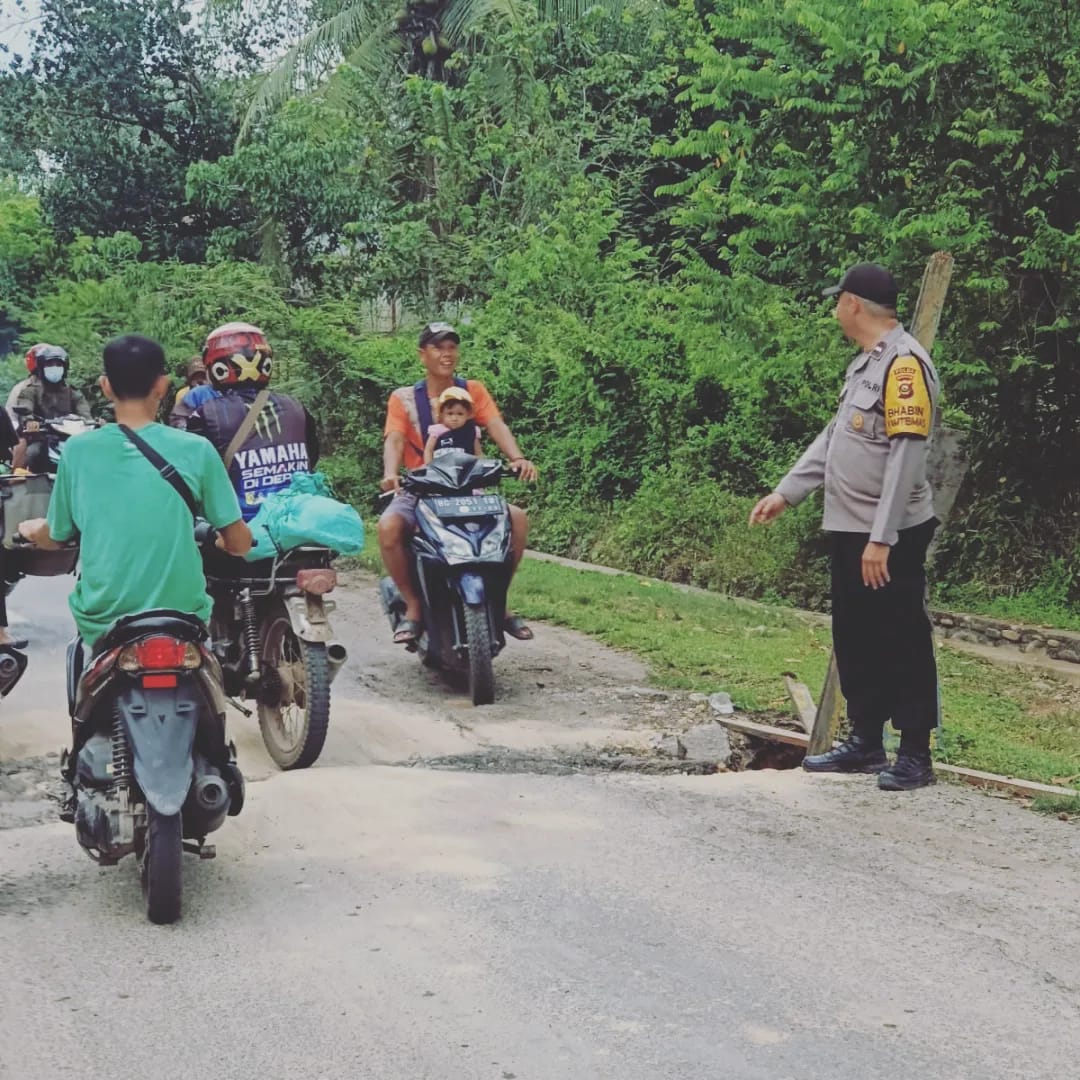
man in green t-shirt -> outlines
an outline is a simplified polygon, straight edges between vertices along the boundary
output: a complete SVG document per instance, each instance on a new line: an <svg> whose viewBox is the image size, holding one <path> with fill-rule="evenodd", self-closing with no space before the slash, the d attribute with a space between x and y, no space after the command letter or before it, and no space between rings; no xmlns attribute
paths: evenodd
<svg viewBox="0 0 1080 1080"><path fill-rule="evenodd" d="M170 386L161 345L147 338L131 334L111 341L105 348L101 389L115 405L116 423L69 440L64 447L46 520L26 521L19 527L24 536L42 548L53 548L79 538L81 574L69 603L82 639L90 647L120 618L153 609L173 609L208 620L212 604L207 592L200 552L194 538L192 514L181 495L120 429L122 424L134 431L181 474L206 519L219 531L218 546L232 555L243 555L251 548L252 538L219 455L207 440L154 422L161 403Z"/></svg>

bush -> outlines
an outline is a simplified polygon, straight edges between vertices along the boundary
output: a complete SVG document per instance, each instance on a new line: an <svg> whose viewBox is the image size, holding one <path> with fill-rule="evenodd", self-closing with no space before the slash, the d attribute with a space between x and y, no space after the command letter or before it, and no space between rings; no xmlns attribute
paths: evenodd
<svg viewBox="0 0 1080 1080"><path fill-rule="evenodd" d="M768 529L751 529L746 522L755 499L736 496L715 481L703 480L683 471L668 468L651 475L632 498L618 505L601 524L588 550L595 561L665 579L746 597L786 601L803 607L820 608L828 603L828 579L824 541L820 533L820 510L815 500L787 513Z"/></svg>

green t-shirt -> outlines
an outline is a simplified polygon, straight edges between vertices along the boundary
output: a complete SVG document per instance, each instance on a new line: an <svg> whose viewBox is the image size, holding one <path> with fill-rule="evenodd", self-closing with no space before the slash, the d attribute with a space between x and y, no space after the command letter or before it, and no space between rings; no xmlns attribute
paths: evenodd
<svg viewBox="0 0 1080 1080"><path fill-rule="evenodd" d="M114 423L74 438L65 444L49 506L48 521L51 538L63 542L80 537L80 577L69 602L79 631L85 642L91 645L121 617L152 609L175 609L208 620L211 610L200 553L194 540L192 515L181 497ZM154 423L138 429L138 434L179 471L209 522L220 529L241 519L238 501L223 464L212 444L204 438Z"/></svg>

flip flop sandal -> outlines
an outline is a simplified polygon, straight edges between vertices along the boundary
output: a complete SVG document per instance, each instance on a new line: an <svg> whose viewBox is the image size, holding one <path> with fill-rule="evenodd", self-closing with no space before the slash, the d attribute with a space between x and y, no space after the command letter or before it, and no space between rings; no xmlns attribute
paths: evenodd
<svg viewBox="0 0 1080 1080"><path fill-rule="evenodd" d="M419 620L401 619L393 636L393 643L407 646L416 644L423 632L422 624Z"/></svg>
<svg viewBox="0 0 1080 1080"><path fill-rule="evenodd" d="M507 615L504 619L502 626L505 633L518 640L531 640L535 637L533 632L520 615Z"/></svg>

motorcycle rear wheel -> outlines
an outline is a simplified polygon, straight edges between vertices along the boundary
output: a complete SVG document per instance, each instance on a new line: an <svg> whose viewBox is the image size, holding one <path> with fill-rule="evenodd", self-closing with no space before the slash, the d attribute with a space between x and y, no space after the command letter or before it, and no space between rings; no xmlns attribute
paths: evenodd
<svg viewBox="0 0 1080 1080"><path fill-rule="evenodd" d="M263 654L264 672L269 669L258 692L258 714L261 734L268 753L282 770L307 768L320 757L328 731L330 708L330 672L325 644L304 642L296 636L287 613L282 611L271 616L263 632Z"/></svg>
<svg viewBox="0 0 1080 1080"><path fill-rule="evenodd" d="M164 816L147 804L147 826L141 867L142 885L147 907L147 916L154 924L170 924L180 918L182 899L182 861L183 851L181 814Z"/></svg>
<svg viewBox="0 0 1080 1080"><path fill-rule="evenodd" d="M486 605L465 604L464 619L468 648L469 670L469 686L473 704L477 706L493 703L495 698L495 685L492 652L492 634L488 612Z"/></svg>

